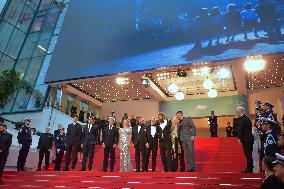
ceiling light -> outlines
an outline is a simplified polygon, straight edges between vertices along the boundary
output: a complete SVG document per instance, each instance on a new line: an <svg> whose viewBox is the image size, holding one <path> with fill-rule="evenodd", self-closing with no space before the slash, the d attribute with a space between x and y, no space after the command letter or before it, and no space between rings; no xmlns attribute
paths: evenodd
<svg viewBox="0 0 284 189"><path fill-rule="evenodd" d="M217 90L213 89L210 89L208 92L208 97L213 98L217 97L218 92L217 94Z"/></svg>
<svg viewBox="0 0 284 189"><path fill-rule="evenodd" d="M203 86L205 89L209 89L208 90L213 88L214 84L212 80L208 79L207 79L203 82Z"/></svg>
<svg viewBox="0 0 284 189"><path fill-rule="evenodd" d="M222 68L218 70L217 74L220 80L221 79L225 79L230 77L231 75L231 73L228 68Z"/></svg>
<svg viewBox="0 0 284 189"><path fill-rule="evenodd" d="M183 100L185 97L184 93L182 92L177 92L175 95L176 100Z"/></svg>
<svg viewBox="0 0 284 189"><path fill-rule="evenodd" d="M169 85L168 88L169 92L171 92L173 94L177 92L178 92L178 86L175 84L173 83Z"/></svg>
<svg viewBox="0 0 284 189"><path fill-rule="evenodd" d="M209 68L208 67L204 67L200 69L200 74L203 76L207 76L209 73Z"/></svg>
<svg viewBox="0 0 284 189"><path fill-rule="evenodd" d="M257 72L263 70L265 68L266 62L264 59L247 59L244 64L245 70L248 72Z"/></svg>
<svg viewBox="0 0 284 189"><path fill-rule="evenodd" d="M129 84L129 78L120 77L116 79L116 83L119 85Z"/></svg>

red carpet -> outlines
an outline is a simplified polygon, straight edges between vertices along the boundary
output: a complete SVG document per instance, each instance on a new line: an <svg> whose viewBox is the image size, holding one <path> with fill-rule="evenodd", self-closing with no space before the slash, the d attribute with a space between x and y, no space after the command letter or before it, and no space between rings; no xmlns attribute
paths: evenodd
<svg viewBox="0 0 284 189"><path fill-rule="evenodd" d="M195 146L195 153L197 169L195 173L181 173L177 172L173 173L156 172L140 173L122 173L118 172L119 168L119 151L117 148L116 159L116 172L112 173L108 173L101 172L103 157L103 149L99 145L96 150L93 172L82 172L78 171L60 172L47 171L37 172L33 171L27 172L4 172L3 178L4 184L1 188L152 188L163 187L163 189L171 188L218 189L258 189L263 177L261 174L243 174L239 173L245 166L245 160L241 146L237 142L237 138L203 138L201 139L196 139ZM157 165L158 171L162 170L160 156L157 157ZM132 150L132 160L134 166L134 150ZM76 170L80 170L81 165L77 164Z"/></svg>

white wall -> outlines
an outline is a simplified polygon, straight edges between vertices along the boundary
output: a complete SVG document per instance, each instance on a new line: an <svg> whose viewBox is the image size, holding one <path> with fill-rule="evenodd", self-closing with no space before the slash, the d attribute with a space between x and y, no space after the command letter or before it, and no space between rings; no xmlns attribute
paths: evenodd
<svg viewBox="0 0 284 189"><path fill-rule="evenodd" d="M52 132L57 129L57 125L60 123L61 124L66 128L68 124L72 122L72 118L69 116L55 109L48 108L44 108L43 111L39 112L30 112L26 113L8 114L3 116L3 117L10 120L18 122L22 121L27 117L31 117L32 119L32 123L31 127L35 128L38 130L36 131L44 132L46 127L48 126L49 120L50 122L50 127L52 128ZM9 128L14 128L14 125L11 124L7 122L6 122Z"/></svg>
<svg viewBox="0 0 284 189"><path fill-rule="evenodd" d="M104 103L102 107L102 116L106 116L110 115L111 111L115 111L116 113L116 119L120 122L122 118L124 113L128 113L129 116L134 115L135 117L139 115L140 116L144 117L145 120L149 120L154 116L156 117L159 111L159 102L152 100L140 100L138 101L126 101L114 102Z"/></svg>

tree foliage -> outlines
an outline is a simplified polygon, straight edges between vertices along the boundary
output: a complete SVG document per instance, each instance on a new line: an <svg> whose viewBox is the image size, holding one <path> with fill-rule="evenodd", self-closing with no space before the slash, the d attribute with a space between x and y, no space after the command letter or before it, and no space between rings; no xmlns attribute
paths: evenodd
<svg viewBox="0 0 284 189"><path fill-rule="evenodd" d="M0 73L0 108L5 108L3 107L9 103L9 102L15 98L15 96L19 90L23 90L27 93L30 93L32 89L31 85L27 82L21 79L20 73L18 72L14 69L7 69L9 70L5 70Z"/></svg>

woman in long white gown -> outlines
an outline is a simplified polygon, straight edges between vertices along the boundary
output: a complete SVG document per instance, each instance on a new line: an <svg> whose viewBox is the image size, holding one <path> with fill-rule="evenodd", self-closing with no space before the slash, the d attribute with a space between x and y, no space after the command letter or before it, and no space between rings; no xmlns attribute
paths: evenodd
<svg viewBox="0 0 284 189"><path fill-rule="evenodd" d="M132 129L130 125L130 121L126 118L125 117L122 121L122 125L123 127L119 129L119 139L120 157L120 172L133 172L133 167L131 162L130 151L131 141L132 133Z"/></svg>

